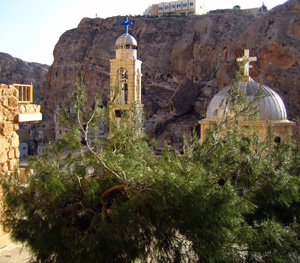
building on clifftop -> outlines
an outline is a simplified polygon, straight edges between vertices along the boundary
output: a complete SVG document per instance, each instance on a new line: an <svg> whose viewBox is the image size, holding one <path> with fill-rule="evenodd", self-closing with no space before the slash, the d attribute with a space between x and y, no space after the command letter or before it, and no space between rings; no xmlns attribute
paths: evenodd
<svg viewBox="0 0 300 263"><path fill-rule="evenodd" d="M146 16L160 16L170 14L187 14L202 15L206 13L205 9L205 5L204 3L199 1L200 0L180 0L182 1L162 2L158 4L154 4L150 6L145 10L143 14Z"/></svg>

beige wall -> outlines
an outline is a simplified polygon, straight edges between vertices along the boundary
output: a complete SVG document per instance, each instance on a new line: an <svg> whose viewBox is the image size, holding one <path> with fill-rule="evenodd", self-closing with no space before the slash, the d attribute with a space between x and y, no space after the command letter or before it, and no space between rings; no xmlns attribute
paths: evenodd
<svg viewBox="0 0 300 263"><path fill-rule="evenodd" d="M158 15L158 4L153 4L151 7L151 15Z"/></svg>

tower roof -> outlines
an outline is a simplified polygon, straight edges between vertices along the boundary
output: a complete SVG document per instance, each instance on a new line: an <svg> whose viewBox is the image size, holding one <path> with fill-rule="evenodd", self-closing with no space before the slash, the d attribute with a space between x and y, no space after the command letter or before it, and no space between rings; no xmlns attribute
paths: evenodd
<svg viewBox="0 0 300 263"><path fill-rule="evenodd" d="M119 48L124 48L129 45L130 46L136 47L137 46L137 42L135 38L127 33L125 33L121 35L116 41L115 45Z"/></svg>
<svg viewBox="0 0 300 263"><path fill-rule="evenodd" d="M238 83L238 87L240 91L245 93L246 99L246 103L253 100L258 90L262 88L262 94L261 98L258 102L259 112L257 121L270 120L286 120L287 116L286 109L283 101L279 95L269 87L253 81L251 78L250 81L242 81ZM213 119L222 119L224 116L228 102L230 98L230 90L232 89L232 85L229 85L216 94L213 98L208 107L206 118Z"/></svg>

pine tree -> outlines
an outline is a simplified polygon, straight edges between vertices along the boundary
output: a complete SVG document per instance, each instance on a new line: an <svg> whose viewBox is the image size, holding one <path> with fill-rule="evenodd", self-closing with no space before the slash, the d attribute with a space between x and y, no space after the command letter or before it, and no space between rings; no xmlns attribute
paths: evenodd
<svg viewBox="0 0 300 263"><path fill-rule="evenodd" d="M77 83L78 88L71 103L73 110L62 109L61 121L69 131L62 140L52 145L45 154L30 159L29 166L34 172L27 185L20 185L16 174L2 183L6 202L4 222L11 230L12 238L28 245L39 262L73 262L230 262L296 262L300 260L299 204L300 171L299 144L293 140L275 147L267 142L262 142L257 134L249 135L238 125L238 118L233 122L227 119L220 125L212 124L206 141L201 146L196 137L185 143L182 155L172 147L166 146L160 157L155 156L152 148L142 136L134 136L135 132L141 130L139 121L110 124L111 135L107 141L99 141L95 136L98 123L109 115L100 100L95 103L92 110L85 112L86 95L82 83ZM249 111L238 108L237 112L253 116L253 107ZM237 92L237 100L231 100L239 106L243 97Z"/></svg>

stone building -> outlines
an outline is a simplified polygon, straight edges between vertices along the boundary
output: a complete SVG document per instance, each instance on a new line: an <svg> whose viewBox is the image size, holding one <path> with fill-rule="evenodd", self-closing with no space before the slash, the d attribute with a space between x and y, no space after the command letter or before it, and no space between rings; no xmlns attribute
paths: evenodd
<svg viewBox="0 0 300 263"><path fill-rule="evenodd" d="M33 86L20 84L9 85L0 84L0 150L1 148L0 157L0 177L5 179L18 168L18 164L20 156L19 145L19 138L17 131L19 128L19 123L30 122L36 122L42 120L42 115L40 111L40 106L32 104L33 100ZM0 223L0 247L3 247L8 241L9 235ZM3 206L1 195L1 188L0 191L0 219Z"/></svg>
<svg viewBox="0 0 300 263"><path fill-rule="evenodd" d="M137 42L135 38L128 33L128 26L132 24L132 22L128 22L128 18L121 24L125 26L125 33L123 34L117 39L115 44L116 48L116 58L110 60L110 107L109 105L110 113L110 122L115 121L119 122L123 114L127 113L133 116L137 116L141 115L143 106L141 100L141 66L142 62L137 59Z"/></svg>
<svg viewBox="0 0 300 263"><path fill-rule="evenodd" d="M260 135L261 140L265 140L269 129L271 127L274 133L274 141L279 143L281 140L285 140L295 124L295 123L288 120L285 106L283 101L279 95L270 88L254 81L249 75L250 62L256 61L256 57L249 57L249 50L245 50L243 58L238 58L237 62L241 63L244 71L242 80L236 84L238 90L241 95L245 96L245 105L237 105L242 108L249 106L252 101L256 110L257 108L257 118L254 120L245 116L239 116L238 118L240 127L248 127L244 130L249 134L256 132ZM200 144L206 139L207 130L211 122L221 123L226 119L232 122L234 121L235 113L231 107L230 100L232 99L231 92L233 88L233 85L229 85L217 93L213 98L208 107L207 111L206 118L200 121L201 129L201 133ZM259 94L257 102L253 101L259 90Z"/></svg>
<svg viewBox="0 0 300 263"><path fill-rule="evenodd" d="M201 15L205 14L205 4L201 2L198 0L179 0L181 1L163 2L162 2L158 4L154 4L150 6L145 10L143 14L146 16L160 16L166 14L190 14Z"/></svg>

